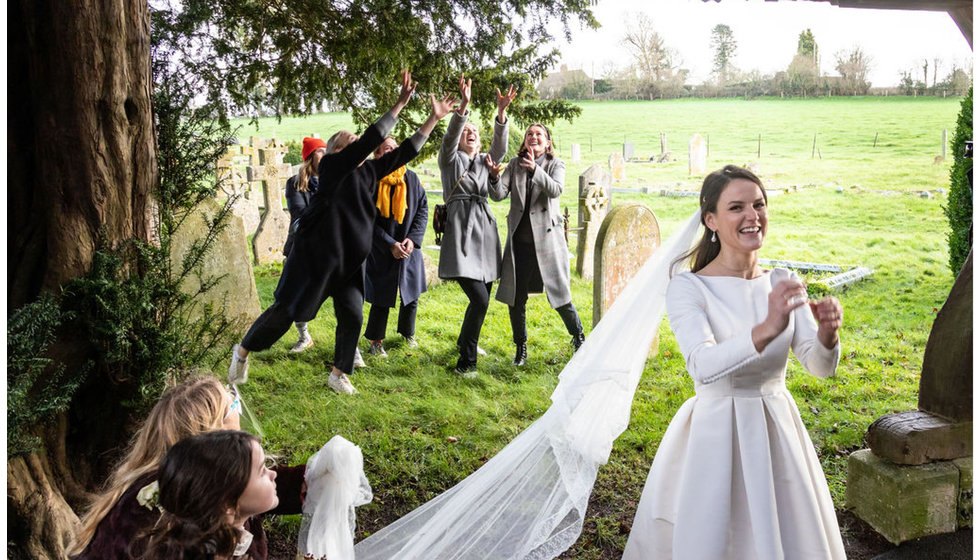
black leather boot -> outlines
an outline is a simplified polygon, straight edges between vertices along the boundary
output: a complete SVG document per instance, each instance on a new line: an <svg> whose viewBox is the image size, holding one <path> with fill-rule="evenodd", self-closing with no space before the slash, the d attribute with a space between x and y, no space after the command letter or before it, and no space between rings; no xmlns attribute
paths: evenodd
<svg viewBox="0 0 980 560"><path fill-rule="evenodd" d="M516 349L515 356L513 361L513 365L518 366L522 366L526 364L527 356L527 347L526 343L516 343Z"/></svg>

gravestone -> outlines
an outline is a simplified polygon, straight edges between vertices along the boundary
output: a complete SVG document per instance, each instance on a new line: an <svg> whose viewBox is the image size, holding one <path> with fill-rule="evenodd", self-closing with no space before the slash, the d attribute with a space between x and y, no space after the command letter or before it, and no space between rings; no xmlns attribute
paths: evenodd
<svg viewBox="0 0 980 560"><path fill-rule="evenodd" d="M245 166L250 162L250 156L244 153L245 146L232 145L228 150L216 163L217 198L219 202L223 202L234 196L235 198L232 209L233 214L241 218L246 236L255 234L261 219L261 212L254 198L248 198L251 186L248 180Z"/></svg>
<svg viewBox="0 0 980 560"><path fill-rule="evenodd" d="M615 206L604 219L596 240L594 271L594 284L593 323L598 324L604 314L633 277L660 246L661 238L658 220L652 210L642 203L633 202Z"/></svg>
<svg viewBox="0 0 980 560"><path fill-rule="evenodd" d="M593 165L586 169L584 173L579 177L579 193L578 216L579 231L576 252L576 271L581 278L591 281L594 270L594 252L596 238L603 221L611 206L611 174L599 166Z"/></svg>
<svg viewBox="0 0 980 560"><path fill-rule="evenodd" d="M256 264L267 264L283 260L282 248L288 235L290 221L288 213L282 207L283 190L291 172L291 164L281 163L282 153L276 149L260 149L260 165L247 167L249 181L261 182L263 186L265 206L266 210L253 238L253 248Z"/></svg>
<svg viewBox="0 0 980 560"><path fill-rule="evenodd" d="M581 160L581 150L580 145L576 143L572 143L570 148L571 152L570 159L571 163L579 163Z"/></svg>
<svg viewBox="0 0 980 560"><path fill-rule="evenodd" d="M877 420L869 427L866 439L870 448L853 453L848 459L847 504L857 515L893 543L929 535L951 532L972 524L972 483L973 279L972 249L947 299L934 321L924 354L918 404L918 410L886 415Z"/></svg>
<svg viewBox="0 0 980 560"><path fill-rule="evenodd" d="M634 149L634 142L623 142L623 156L626 161L629 161L635 158Z"/></svg>
<svg viewBox="0 0 980 560"><path fill-rule="evenodd" d="M705 174L706 168L706 145L703 137L699 134L694 134L689 142L689 176L700 176Z"/></svg>
<svg viewBox="0 0 980 560"><path fill-rule="evenodd" d="M609 155L608 163L613 180L617 181L621 181L626 178L625 169L625 161L622 155L617 153Z"/></svg>
<svg viewBox="0 0 980 560"><path fill-rule="evenodd" d="M241 219L232 214L228 216L226 227L218 234L213 247L205 256L203 262L203 274L205 278L222 276L218 283L199 298L198 305L212 304L217 310L224 306L225 316L234 323L236 331L242 333L259 315L261 310L244 230ZM212 198L203 202L193 211L171 239L171 264L177 268L193 243L205 237L207 233L207 223L217 215L222 204ZM188 294L195 294L200 286L200 280L192 274L184 280L181 289Z"/></svg>

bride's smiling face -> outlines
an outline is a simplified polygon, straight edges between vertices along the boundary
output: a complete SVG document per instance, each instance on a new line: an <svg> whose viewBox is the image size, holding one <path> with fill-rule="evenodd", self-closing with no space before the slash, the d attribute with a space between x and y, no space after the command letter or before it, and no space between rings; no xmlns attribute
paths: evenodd
<svg viewBox="0 0 980 560"><path fill-rule="evenodd" d="M715 212L708 212L705 217L705 224L716 233L721 246L740 251L757 251L762 247L768 227L767 202L761 188L753 182L742 178L736 178L731 181L720 194Z"/></svg>

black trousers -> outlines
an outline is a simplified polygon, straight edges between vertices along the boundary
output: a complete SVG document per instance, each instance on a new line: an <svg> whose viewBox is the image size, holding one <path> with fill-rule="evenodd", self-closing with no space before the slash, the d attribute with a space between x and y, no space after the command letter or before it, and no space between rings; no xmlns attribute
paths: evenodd
<svg viewBox="0 0 980 560"><path fill-rule="evenodd" d="M515 302L513 306L509 306L509 315L515 344L526 344L527 340L526 319L526 305L529 291L532 285L536 287L543 285L533 242L529 244L515 240L512 246L515 263ZM570 335L575 336L583 331L582 324L572 301L556 309Z"/></svg>
<svg viewBox="0 0 980 560"><path fill-rule="evenodd" d="M334 365L343 372L350 373L353 369L353 361L359 335L363 322L363 277L359 274L354 276L333 294L334 312L336 319ZM293 322L288 310L277 302L268 307L253 324L242 340L241 346L251 352L268 349L288 331Z"/></svg>
<svg viewBox="0 0 980 560"><path fill-rule="evenodd" d="M390 307L371 304L367 325L363 336L372 341L385 339ZM397 332L404 337L414 336L415 332L416 320L418 305L418 298L407 305L401 300L398 316Z"/></svg>
<svg viewBox="0 0 980 560"><path fill-rule="evenodd" d="M477 361L477 350L480 334L490 301L490 295L492 287L492 282L485 282L478 280L458 277L457 281L469 300L469 304L466 309L463 321L457 341L457 345L460 351L460 356L457 362L457 367L461 368L473 366Z"/></svg>

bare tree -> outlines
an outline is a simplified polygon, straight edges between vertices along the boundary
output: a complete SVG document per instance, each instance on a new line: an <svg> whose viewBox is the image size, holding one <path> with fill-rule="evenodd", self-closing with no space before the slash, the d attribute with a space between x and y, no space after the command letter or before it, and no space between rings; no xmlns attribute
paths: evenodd
<svg viewBox="0 0 980 560"><path fill-rule="evenodd" d="M859 45L851 49L838 51L835 55L836 63L835 67L841 77L842 93L853 95L865 95L870 87L867 77L872 61L871 57L864 52Z"/></svg>
<svg viewBox="0 0 980 560"><path fill-rule="evenodd" d="M677 51L667 46L663 38L655 31L653 21L646 15L641 13L632 18L634 23L628 24L623 42L629 50L634 60L633 67L641 82L641 87L649 97L662 97L672 95L676 89L682 86L686 72L679 68L680 60Z"/></svg>

